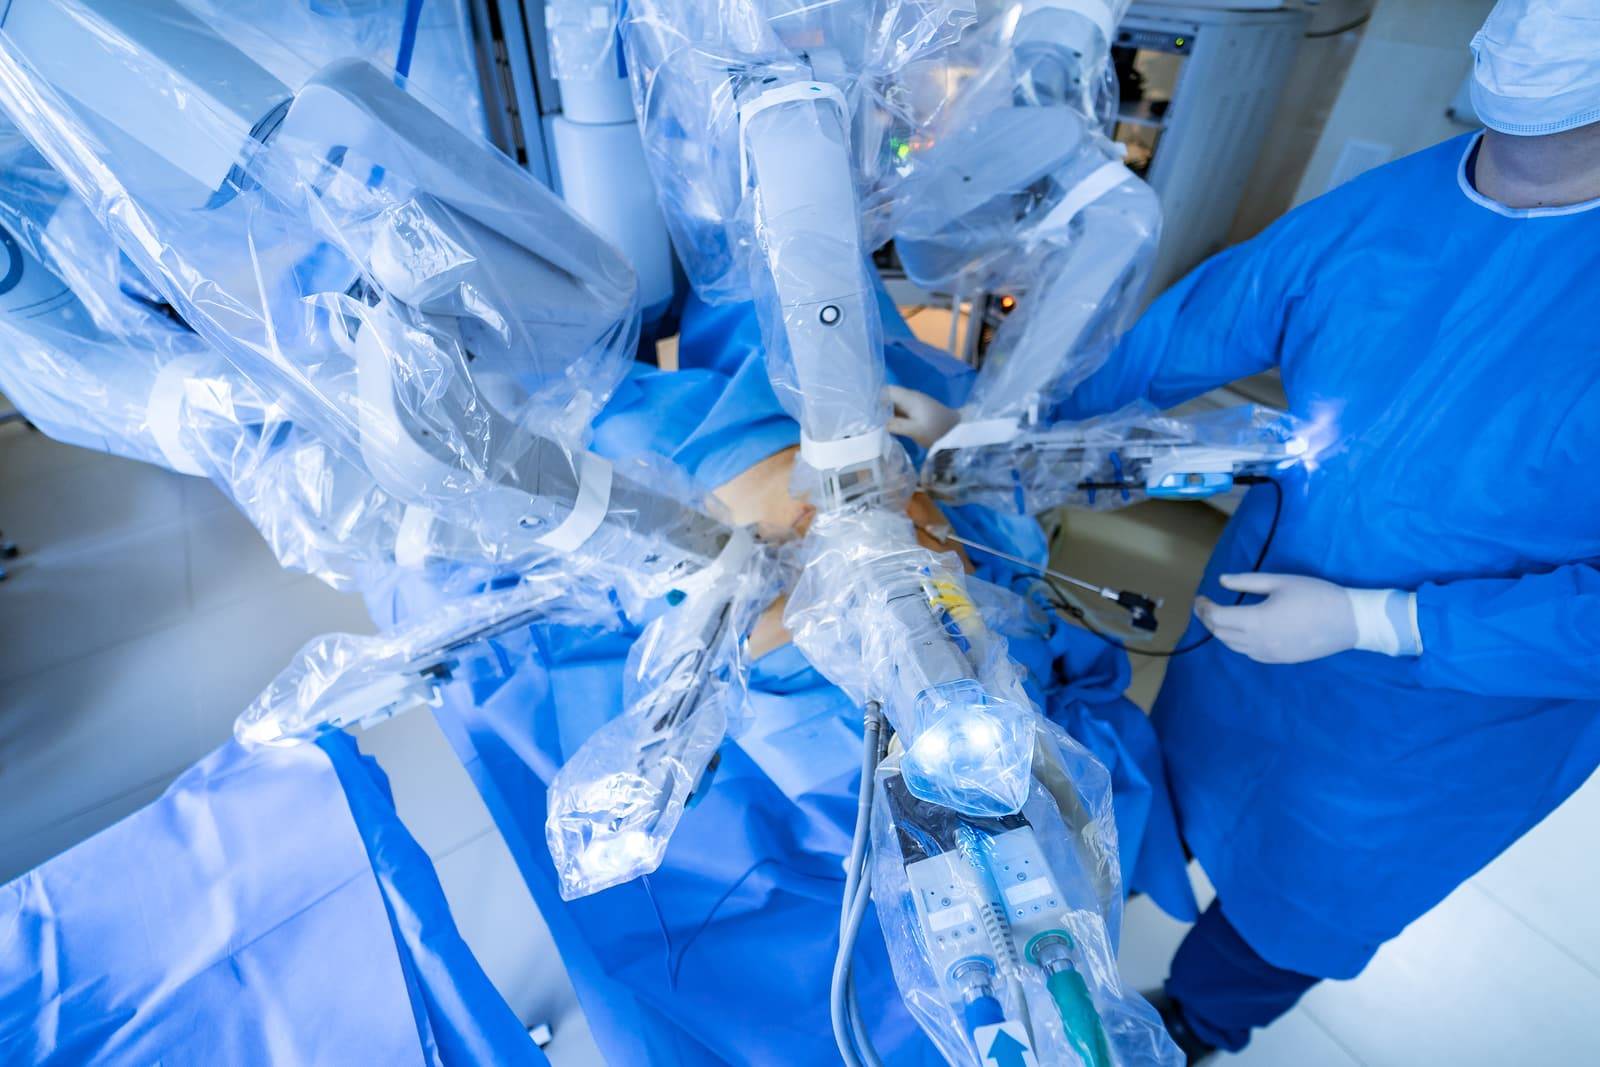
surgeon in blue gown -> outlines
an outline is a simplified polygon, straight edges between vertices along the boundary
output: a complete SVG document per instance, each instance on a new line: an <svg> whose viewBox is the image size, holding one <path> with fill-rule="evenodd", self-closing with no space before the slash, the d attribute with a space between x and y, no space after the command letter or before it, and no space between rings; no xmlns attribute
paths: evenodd
<svg viewBox="0 0 1600 1067"><path fill-rule="evenodd" d="M1364 175L1287 215L1253 241L1212 258L1154 304L1103 370L1077 390L1064 417L1092 416L1141 398L1169 407L1223 383L1279 367L1293 414L1314 422L1321 450L1309 467L1284 478L1282 516L1259 575L1246 574L1267 540L1275 502L1270 485L1252 488L1215 551L1187 643L1211 631L1217 639L1173 660L1154 713L1185 840L1219 892L1172 962L1165 1015L1196 1060L1212 1047L1236 1050L1319 979L1356 976L1379 948L1542 819L1596 769L1600 755L1600 488L1590 474L1600 433L1600 324L1593 307L1600 262L1600 26L1589 3L1504 0L1475 41L1474 103L1490 130L1457 138Z"/></svg>
<svg viewBox="0 0 1600 1067"><path fill-rule="evenodd" d="M826 1004L860 760L860 711L815 672L792 645L782 644L753 663L748 730L722 747L716 774L679 826L659 872L571 904L561 902L544 838L545 788L554 771L594 728L620 711L623 660L637 631L604 632L538 627L496 639L489 653L466 663L437 714L444 731L472 773L551 928L598 1044L608 1062L634 1064L836 1064ZM771 391L750 306L711 307L691 299L683 315L678 372L639 371L622 387L596 426L595 448L612 456L647 450L672 456L703 484L786 485L780 473L799 433ZM1120 695L1129 680L1125 655L1043 614L1030 631L1010 634L1012 654L1029 669L1032 696L1112 769L1124 878L1182 917L1194 910L1154 736L1146 717ZM893 1064L936 1063L939 1058L902 1007L876 927L863 935L856 981L878 1044ZM884 296L891 378L958 403L971 382L968 368L917 343ZM965 535L1029 558L1043 560L1047 545L1034 521L967 508L948 517ZM379 623L412 615L482 579L459 572L413 581L371 599ZM1026 591L1026 578L973 553L978 575Z"/></svg>
<svg viewBox="0 0 1600 1067"><path fill-rule="evenodd" d="M488 980L456 930L431 863L397 817L381 770L345 734L332 734L313 746L249 750L230 742L187 771L156 801L0 889L0 1063L198 1066L302 1064L547 1065L546 1059Z"/></svg>

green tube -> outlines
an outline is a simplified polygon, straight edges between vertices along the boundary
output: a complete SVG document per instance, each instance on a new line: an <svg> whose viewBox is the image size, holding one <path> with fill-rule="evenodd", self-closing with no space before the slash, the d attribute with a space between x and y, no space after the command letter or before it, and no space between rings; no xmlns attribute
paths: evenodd
<svg viewBox="0 0 1600 1067"><path fill-rule="evenodd" d="M1113 1067L1107 1037L1083 977L1074 969L1068 967L1051 974L1046 979L1047 988L1054 1000L1063 1023L1067 1039L1086 1067Z"/></svg>

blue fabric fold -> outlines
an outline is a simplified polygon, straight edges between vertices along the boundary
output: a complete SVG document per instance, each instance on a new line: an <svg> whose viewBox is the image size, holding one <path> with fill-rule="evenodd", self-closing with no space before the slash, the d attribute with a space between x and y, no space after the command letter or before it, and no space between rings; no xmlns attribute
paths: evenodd
<svg viewBox="0 0 1600 1067"><path fill-rule="evenodd" d="M313 746L257 751L226 744L179 777L159 800L0 889L0 1062L53 1064L278 1065L289 1063L546 1064L544 1058L461 941L430 863L396 817L381 771L342 733Z"/></svg>

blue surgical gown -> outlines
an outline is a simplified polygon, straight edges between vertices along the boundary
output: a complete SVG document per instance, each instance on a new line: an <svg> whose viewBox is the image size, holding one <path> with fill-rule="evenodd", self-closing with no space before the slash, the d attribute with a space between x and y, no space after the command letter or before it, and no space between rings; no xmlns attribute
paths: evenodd
<svg viewBox="0 0 1600 1067"><path fill-rule="evenodd" d="M543 1064L547 1062L460 939L430 861L396 816L383 774L340 733L315 746L248 751L230 742L184 773L157 801L0 889L0 1063L217 1065L346 1064Z"/></svg>
<svg viewBox="0 0 1600 1067"><path fill-rule="evenodd" d="M788 645L752 664L750 728L722 748L714 777L679 826L658 872L574 903L561 902L544 837L547 781L591 731L621 710L622 665L636 633L542 626L506 635L466 663L437 713L441 726L477 783L551 929L599 1047L609 1063L698 1066L713 1064L836 1065L826 1004L860 760L859 711ZM782 412L769 384L750 307L709 307L692 299L684 312L677 373L639 371L620 389L596 427L595 448L615 454L646 448L672 456L709 487L798 441L798 426ZM1010 636L1013 655L1029 669L1033 697L1111 768L1125 877L1182 916L1194 909L1153 731L1144 715L1120 695L1129 678L1125 655L1060 621ZM858 956L857 985L879 1046L896 1066L940 1062L902 1005L871 913ZM971 372L953 360L919 348L888 305L890 376L958 403ZM1042 560L1047 549L1036 522L963 508L950 517L965 534L1020 555ZM404 583L371 599L379 623L416 615L470 587L473 577L457 574ZM1006 584L1021 577L975 553L981 576Z"/></svg>
<svg viewBox="0 0 1600 1067"><path fill-rule="evenodd" d="M1154 714L1186 840L1216 886L1233 926L1272 964L1314 976L1351 977L1375 951L1549 813L1595 769L1600 756L1600 490L1588 472L1600 434L1600 323L1592 306L1600 264L1600 204L1515 212L1482 198L1469 181L1474 138L1465 136L1388 165L1290 213L1254 240L1210 259L1152 306L1104 368L1077 391L1064 415L1088 416L1142 397L1167 407L1218 385L1278 366L1293 413L1312 422L1317 454L1306 470L1284 477L1283 515L1262 570L1318 576L1346 586L1416 590L1423 655L1408 659L1354 651L1299 665L1260 665L1213 642L1173 660ZM1271 487L1252 488L1215 551L1200 591L1221 603L1233 601L1216 576L1249 569L1270 527Z"/></svg>

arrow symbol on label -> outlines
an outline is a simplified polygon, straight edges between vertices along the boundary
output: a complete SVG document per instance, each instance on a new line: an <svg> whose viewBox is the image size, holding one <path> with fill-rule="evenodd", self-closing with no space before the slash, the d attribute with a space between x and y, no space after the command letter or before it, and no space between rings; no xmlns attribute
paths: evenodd
<svg viewBox="0 0 1600 1067"><path fill-rule="evenodd" d="M1027 1067L1027 1047L1004 1029L999 1029L985 1054L985 1059L992 1061L999 1067Z"/></svg>

